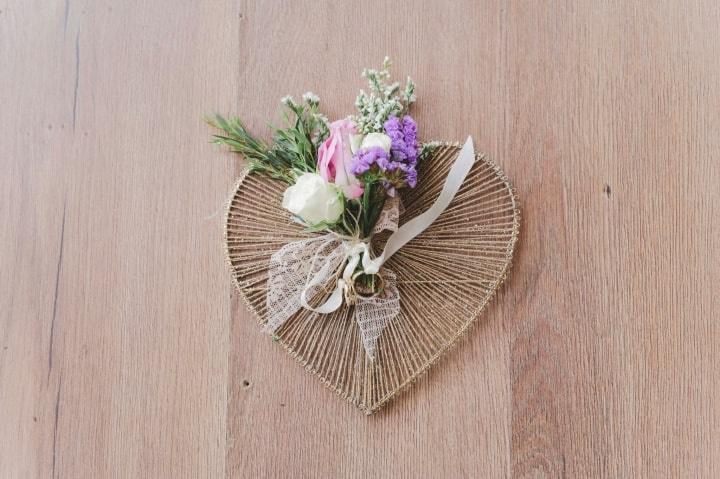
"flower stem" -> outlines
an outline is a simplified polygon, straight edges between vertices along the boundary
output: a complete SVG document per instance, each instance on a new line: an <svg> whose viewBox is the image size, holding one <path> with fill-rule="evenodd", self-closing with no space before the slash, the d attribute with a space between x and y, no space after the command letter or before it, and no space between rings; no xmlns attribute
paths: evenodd
<svg viewBox="0 0 720 479"><path fill-rule="evenodd" d="M362 201L363 207L362 214L363 218L362 225L362 235L364 239L369 233L369 227L368 223L370 208L370 202L371 192L373 184L371 181L365 184Z"/></svg>

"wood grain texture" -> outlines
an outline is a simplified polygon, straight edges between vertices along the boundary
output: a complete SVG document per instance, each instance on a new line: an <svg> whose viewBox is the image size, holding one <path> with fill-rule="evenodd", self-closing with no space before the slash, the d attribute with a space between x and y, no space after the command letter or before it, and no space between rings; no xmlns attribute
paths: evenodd
<svg viewBox="0 0 720 479"><path fill-rule="evenodd" d="M393 2L122 2L66 0L48 2L0 0L0 344L0 477L718 477L720 473L720 303L718 299L720 204L720 9L715 2L418 2L412 9ZM411 74L419 86L416 116L424 139L462 140L468 133L514 182L523 210L521 238L510 279L466 340L416 386L375 417L366 417L325 389L261 332L233 291L221 247L223 205L242 166L236 158L209 146L203 113L241 113L256 132L278 113L278 98L311 89L320 95L333 119L351 110L362 66L377 65L386 53L395 60L395 74Z"/></svg>

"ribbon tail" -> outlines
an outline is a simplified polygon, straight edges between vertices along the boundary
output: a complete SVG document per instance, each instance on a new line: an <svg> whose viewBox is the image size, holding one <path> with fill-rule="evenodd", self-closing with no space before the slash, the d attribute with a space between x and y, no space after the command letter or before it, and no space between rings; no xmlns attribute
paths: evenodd
<svg viewBox="0 0 720 479"><path fill-rule="evenodd" d="M461 187L475 162L475 153L472 138L469 136L451 167L440 194L429 209L398 228L389 238L381 255L374 259L363 258L363 266L366 273L371 274L377 273L382 265L386 261L402 247L429 227L449 205Z"/></svg>
<svg viewBox="0 0 720 479"><path fill-rule="evenodd" d="M382 274L385 284L382 295L368 298L360 298L357 302L355 312L355 319L358 325L363 345L367 355L371 360L375 360L378 339L391 320L399 314L400 310L400 295L397 286L397 282L396 275L391 271L384 269Z"/></svg>

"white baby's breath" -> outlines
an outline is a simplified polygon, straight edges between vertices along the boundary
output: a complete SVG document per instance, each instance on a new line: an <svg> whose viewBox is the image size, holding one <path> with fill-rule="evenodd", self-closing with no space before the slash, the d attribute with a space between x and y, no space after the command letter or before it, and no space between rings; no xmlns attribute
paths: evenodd
<svg viewBox="0 0 720 479"><path fill-rule="evenodd" d="M302 95L302 99L309 105L313 106L314 105L318 105L320 101L319 96L314 93L310 91L308 91Z"/></svg>
<svg viewBox="0 0 720 479"><path fill-rule="evenodd" d="M290 107L295 106L296 103L291 95L287 95L283 97L280 100L283 105Z"/></svg>
<svg viewBox="0 0 720 479"><path fill-rule="evenodd" d="M370 93L361 90L355 101L355 106L359 109L359 114L353 117L360 133L368 133L382 131L385 121L391 116L400 116L407 111L415 100L414 90L416 86L408 76L404 91L400 92L400 84L396 82L388 84L390 76L389 69L391 62L386 56L381 70L367 69L363 70L362 76L367 79L370 87Z"/></svg>

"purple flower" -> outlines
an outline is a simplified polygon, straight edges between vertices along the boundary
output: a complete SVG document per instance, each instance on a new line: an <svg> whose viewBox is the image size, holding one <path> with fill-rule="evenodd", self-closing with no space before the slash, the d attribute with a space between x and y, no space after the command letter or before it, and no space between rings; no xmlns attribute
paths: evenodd
<svg viewBox="0 0 720 479"><path fill-rule="evenodd" d="M405 149L409 162L414 163L417 161L418 146L417 135L417 126L414 120L409 115L403 116L403 129Z"/></svg>
<svg viewBox="0 0 720 479"><path fill-rule="evenodd" d="M380 147L373 147L362 149L356 152L352 159L350 167L351 174L360 175L370 170L374 164L382 168L381 165L387 165L389 156L387 152Z"/></svg>
<svg viewBox="0 0 720 479"><path fill-rule="evenodd" d="M403 161L407 159L405 137L402 121L398 117L392 116L384 123L385 132L391 138L391 154L395 160Z"/></svg>
<svg viewBox="0 0 720 479"><path fill-rule="evenodd" d="M390 171L391 172L396 170L400 168L401 169L403 165L403 163L396 161L389 161L385 169L386 171Z"/></svg>
<svg viewBox="0 0 720 479"><path fill-rule="evenodd" d="M391 154L394 160L415 164L417 160L418 149L417 132L417 126L414 120L408 114L401 119L397 117L391 117L385 122L384 126L386 133L391 139Z"/></svg>
<svg viewBox="0 0 720 479"><path fill-rule="evenodd" d="M390 196L394 196L396 189L404 187L414 188L417 184L417 173L416 166L418 154L417 125L411 117L407 115L401 118L393 116L387 119L383 126L386 134L390 139L390 151L388 152L381 146L373 146L362 148L354 154L350 163L349 172L363 180L362 175L370 172L380 181Z"/></svg>
<svg viewBox="0 0 720 479"><path fill-rule="evenodd" d="M417 184L417 171L413 165L405 166L404 164L402 169L405 174L405 180L410 188L415 188Z"/></svg>
<svg viewBox="0 0 720 479"><path fill-rule="evenodd" d="M391 138L396 139L401 139L404 135L402 122L399 117L394 116L390 116L384 124L385 131Z"/></svg>
<svg viewBox="0 0 720 479"><path fill-rule="evenodd" d="M388 167L390 162L388 158L382 157L378 157L375 162L380 169L382 171L386 171Z"/></svg>
<svg viewBox="0 0 720 479"><path fill-rule="evenodd" d="M417 126L416 122L408 115L401 118L393 116L389 118L384 124L385 133L391 138L390 162L382 166L383 171L387 171L394 172L399 169L404 173L399 178L395 175L396 180L404 178L405 183L413 189L417 183L417 171L414 169L417 162L418 153Z"/></svg>

